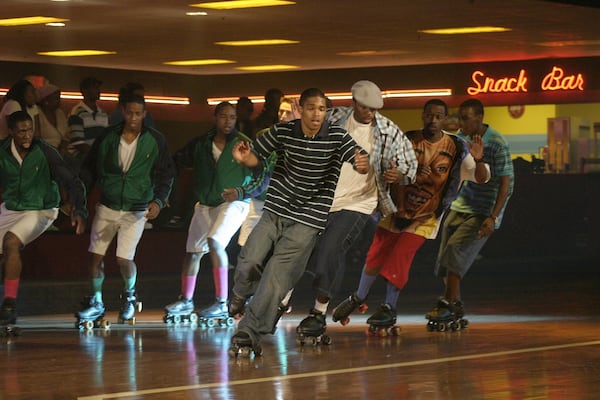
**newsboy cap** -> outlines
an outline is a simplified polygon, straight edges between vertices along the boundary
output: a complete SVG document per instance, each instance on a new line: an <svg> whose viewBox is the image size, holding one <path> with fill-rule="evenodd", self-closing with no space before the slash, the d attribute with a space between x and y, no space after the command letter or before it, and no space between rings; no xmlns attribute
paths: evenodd
<svg viewBox="0 0 600 400"><path fill-rule="evenodd" d="M380 88L374 83L370 81L366 80L360 80L353 85L351 89L352 95L355 100L361 104L367 107L375 109L381 109L383 106L383 99Z"/></svg>

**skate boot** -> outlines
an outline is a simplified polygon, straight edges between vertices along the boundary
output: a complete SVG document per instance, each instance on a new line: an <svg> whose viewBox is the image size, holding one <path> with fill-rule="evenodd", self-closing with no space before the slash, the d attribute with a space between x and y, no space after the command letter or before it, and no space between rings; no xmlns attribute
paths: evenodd
<svg viewBox="0 0 600 400"><path fill-rule="evenodd" d="M235 322L234 318L229 316L228 308L226 300L220 300L216 299L218 300L210 306L198 312L199 320L202 327L206 327L211 328L215 327L217 324L221 327L229 327L234 326Z"/></svg>
<svg viewBox="0 0 600 400"><path fill-rule="evenodd" d="M172 324L189 323L193 325L197 324L198 320L198 314L194 312L194 306L193 299L187 299L180 295L177 301L166 306L165 307L165 316L163 317L163 321L168 324Z"/></svg>
<svg viewBox="0 0 600 400"><path fill-rule="evenodd" d="M271 334L274 334L277 328L277 325L283 314L291 312L291 307L288 303L288 305L284 305L282 302L278 307L277 313L274 322Z"/></svg>
<svg viewBox="0 0 600 400"><path fill-rule="evenodd" d="M20 331L17 327L13 326L16 322L17 318L16 305L16 299L8 297L3 300L1 307L0 308L0 336L5 337L18 336Z"/></svg>
<svg viewBox="0 0 600 400"><path fill-rule="evenodd" d="M390 304L381 304L379 308L372 316L367 319L369 326L366 332L367 336L376 336L380 337L393 336L398 336L400 333L400 327L395 326L396 320L396 310L394 310Z"/></svg>
<svg viewBox="0 0 600 400"><path fill-rule="evenodd" d="M256 358L257 357L262 355L262 346L258 343L253 343L252 339L248 333L241 331L239 331L233 335L231 339L231 346L228 350L230 357L234 358L243 357L250 357L253 353Z"/></svg>
<svg viewBox="0 0 600 400"><path fill-rule="evenodd" d="M441 297L434 308L430 312L425 315L428 320L427 327L428 332L435 331L444 332L449 330L454 331L465 329L469 323L464 317L464 307L463 303L459 301L452 303Z"/></svg>
<svg viewBox="0 0 600 400"><path fill-rule="evenodd" d="M315 309L311 309L308 316L300 322L296 329L297 335L297 343L302 346L306 344L310 344L315 346L321 344L327 345L331 344L331 338L324 334L326 330L326 325L325 314Z"/></svg>
<svg viewBox="0 0 600 400"><path fill-rule="evenodd" d="M98 301L94 296L86 296L81 303L82 307L80 311L75 313L76 320L75 327L79 329L88 331L94 328L100 328L109 329L110 323L104 319L105 311L105 307L103 303Z"/></svg>
<svg viewBox="0 0 600 400"><path fill-rule="evenodd" d="M136 294L134 290L127 290L122 293L120 297L122 302L122 305L119 312L118 321L119 324L124 324L135 325L136 321L135 315L136 311L141 313L142 307L142 303L138 301Z"/></svg>
<svg viewBox="0 0 600 400"><path fill-rule="evenodd" d="M228 316L239 319L243 316L248 299L242 296L238 296L237 294L233 293L233 295L230 299L228 305Z"/></svg>
<svg viewBox="0 0 600 400"><path fill-rule="evenodd" d="M357 309L358 309L360 313L364 313L369 307L363 302L366 300L362 299L362 300L358 298L355 292L342 302L335 308L333 310L332 318L333 322L339 322L343 325L348 324L350 320L349 315Z"/></svg>

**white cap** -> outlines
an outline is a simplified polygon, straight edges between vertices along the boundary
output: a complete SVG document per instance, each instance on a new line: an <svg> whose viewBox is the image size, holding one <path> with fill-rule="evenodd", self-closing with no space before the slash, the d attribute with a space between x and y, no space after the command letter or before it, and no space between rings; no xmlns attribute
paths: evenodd
<svg viewBox="0 0 600 400"><path fill-rule="evenodd" d="M370 81L366 80L362 80L357 82L352 86L351 90L353 98L358 102L363 105L370 108L377 109L381 109L383 106L383 99L380 88L374 83Z"/></svg>

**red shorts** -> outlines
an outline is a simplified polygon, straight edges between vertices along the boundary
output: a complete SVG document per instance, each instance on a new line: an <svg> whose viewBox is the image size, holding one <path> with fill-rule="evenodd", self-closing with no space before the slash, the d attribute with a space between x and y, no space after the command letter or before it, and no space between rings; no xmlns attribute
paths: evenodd
<svg viewBox="0 0 600 400"><path fill-rule="evenodd" d="M426 238L422 236L406 232L391 232L385 229L378 227L368 253L366 260L366 267L371 268L382 267L379 274L401 290L405 286L408 280L409 273L412 262L417 251L424 243Z"/></svg>

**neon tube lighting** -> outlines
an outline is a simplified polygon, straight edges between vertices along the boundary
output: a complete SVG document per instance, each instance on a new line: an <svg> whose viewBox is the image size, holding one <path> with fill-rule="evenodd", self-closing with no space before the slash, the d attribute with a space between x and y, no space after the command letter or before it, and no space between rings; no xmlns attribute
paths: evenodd
<svg viewBox="0 0 600 400"><path fill-rule="evenodd" d="M452 96L452 89L444 88L438 89L426 89L404 90L386 90L382 91L382 98L406 98L419 97L442 96ZM222 97L208 98L207 101L209 105L216 105L222 102L226 101L236 105L239 97ZM351 100L352 96L351 92L334 92L332 93L326 93L327 97L332 100ZM247 97L254 103L264 103L264 96L256 95ZM294 94L290 95L286 95L286 97L295 98L299 98L301 94Z"/></svg>
<svg viewBox="0 0 600 400"><path fill-rule="evenodd" d="M180 105L189 105L190 101L188 97L159 96L150 95L146 95L144 96L146 104L147 103L163 104ZM78 100L82 100L83 96L78 92L61 91L61 99ZM112 93L104 93L100 95L100 100L105 101L118 101L118 94ZM0 88L0 96L5 96L9 89Z"/></svg>

